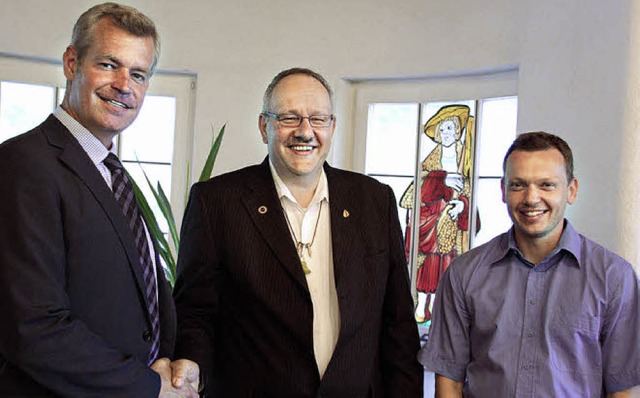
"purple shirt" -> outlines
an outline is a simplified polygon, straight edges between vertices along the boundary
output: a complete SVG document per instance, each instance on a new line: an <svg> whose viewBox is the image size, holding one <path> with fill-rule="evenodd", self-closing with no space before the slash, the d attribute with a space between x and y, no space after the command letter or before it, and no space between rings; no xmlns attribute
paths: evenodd
<svg viewBox="0 0 640 398"><path fill-rule="evenodd" d="M456 259L443 275L437 289L429 340L419 355L419 360L427 369L457 381L465 381L464 397L602 397L607 393L621 391L640 384L640 282L630 264L620 257L576 232L569 222L565 220L565 227L557 248L543 261L535 266L523 259L515 244L512 230Z"/></svg>

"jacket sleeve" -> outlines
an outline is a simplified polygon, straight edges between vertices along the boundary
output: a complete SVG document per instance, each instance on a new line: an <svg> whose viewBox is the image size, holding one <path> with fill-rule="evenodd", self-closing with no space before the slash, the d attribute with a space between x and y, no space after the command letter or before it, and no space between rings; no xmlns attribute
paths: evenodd
<svg viewBox="0 0 640 398"><path fill-rule="evenodd" d="M219 269L216 257L216 246L218 242L213 236L211 229L209 213L210 209L206 206L209 200L205 200L205 196L200 184L195 184L191 191L181 230L181 244L178 262L178 275L174 291L174 295L178 320L178 329L176 349L175 354L177 358L186 358L195 361L200 367L205 389L211 386L212 381L214 322L219 302L216 275Z"/></svg>
<svg viewBox="0 0 640 398"><path fill-rule="evenodd" d="M417 360L417 354L420 348L418 330L413 314L413 301L411 297L408 270L404 255L401 230L397 214L397 208L395 199L392 189L387 186L388 198L388 217L390 254L389 255L390 267L383 307L383 321L380 347L381 369L386 397L410 398L423 396L423 368Z"/></svg>

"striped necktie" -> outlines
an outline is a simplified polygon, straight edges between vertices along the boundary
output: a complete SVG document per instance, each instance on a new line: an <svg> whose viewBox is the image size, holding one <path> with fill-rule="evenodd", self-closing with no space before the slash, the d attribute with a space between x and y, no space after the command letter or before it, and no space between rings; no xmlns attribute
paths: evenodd
<svg viewBox="0 0 640 398"><path fill-rule="evenodd" d="M129 178L117 156L110 152L103 162L110 171L112 178L112 189L116 200L122 209L128 224L134 236L139 255L140 266L142 267L144 284L144 293L147 300L152 329L151 332L152 344L149 356L149 365L157 358L159 350L159 315L157 295L157 286L149 249L149 244L138 205L135 199L132 183Z"/></svg>

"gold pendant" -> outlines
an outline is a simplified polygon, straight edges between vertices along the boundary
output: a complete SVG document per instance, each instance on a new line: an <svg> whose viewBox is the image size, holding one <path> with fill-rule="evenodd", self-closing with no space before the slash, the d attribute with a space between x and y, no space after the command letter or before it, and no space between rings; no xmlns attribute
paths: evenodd
<svg viewBox="0 0 640 398"><path fill-rule="evenodd" d="M308 268L305 260L301 259L301 263L304 274L307 275L311 273L311 270Z"/></svg>

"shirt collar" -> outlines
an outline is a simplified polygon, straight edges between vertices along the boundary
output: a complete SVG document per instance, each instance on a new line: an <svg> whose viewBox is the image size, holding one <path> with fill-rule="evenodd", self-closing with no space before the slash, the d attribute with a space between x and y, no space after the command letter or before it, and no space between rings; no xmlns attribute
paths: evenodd
<svg viewBox="0 0 640 398"><path fill-rule="evenodd" d="M582 262L581 255L581 239L579 234L573 227L569 221L565 219L565 227L562 235L558 245L559 250L564 250L572 254L576 261L579 267Z"/></svg>
<svg viewBox="0 0 640 398"><path fill-rule="evenodd" d="M270 159L269 160L269 165L272 176L274 180L276 189L279 199L285 197L294 203L299 205L297 201L278 173ZM312 197L311 203L317 203L323 200L329 200L327 178L323 167L313 198Z"/></svg>
<svg viewBox="0 0 640 398"><path fill-rule="evenodd" d="M54 110L53 114L69 131L74 137L85 151L95 165L101 164L108 154L109 150L92 134L83 126L60 106L59 106Z"/></svg>
<svg viewBox="0 0 640 398"><path fill-rule="evenodd" d="M488 262L491 264L495 263L501 260L507 256L511 251L511 240L512 230L510 230L506 233L504 233L494 239L498 239L498 241L495 250L492 250L488 255Z"/></svg>
<svg viewBox="0 0 640 398"><path fill-rule="evenodd" d="M580 236L567 219L564 219L564 228L557 246L551 252L540 264L546 263L549 260L562 251L570 253L575 259L579 268L581 264ZM520 252L516 245L513 226L508 232L509 233L503 235L503 241L501 242L500 249L495 251L495 258L493 262L497 261L503 258L509 253L511 252L518 256L521 260L526 261Z"/></svg>

